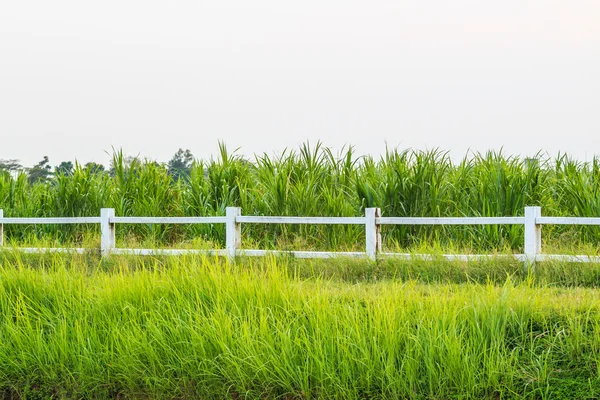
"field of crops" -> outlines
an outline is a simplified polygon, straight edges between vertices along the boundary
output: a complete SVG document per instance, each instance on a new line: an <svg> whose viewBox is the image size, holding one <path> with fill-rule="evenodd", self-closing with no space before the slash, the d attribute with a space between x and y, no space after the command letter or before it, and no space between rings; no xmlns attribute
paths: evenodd
<svg viewBox="0 0 600 400"><path fill-rule="evenodd" d="M539 265L535 277L527 275L518 263L503 261L474 264L401 262L375 265L364 261L299 261L280 259L243 260L232 266L223 260L189 256L160 259L114 257L105 262L92 255L25 255L6 251L0 255L0 390L6 398L260 398L419 399L598 398L600 394L600 298L596 289L600 275L598 266Z"/></svg>
<svg viewBox="0 0 600 400"><path fill-rule="evenodd" d="M191 216L224 215L226 206L240 206L244 215L331 216L361 216L365 207L380 207L384 216L522 216L525 206L540 205L545 216L600 216L600 158L586 164L561 156L553 160L542 157L524 159L496 153L472 154L455 163L442 151L404 151L390 150L381 158L356 157L350 149L336 155L328 148L306 144L296 151L287 151L275 156L260 155L250 160L228 152L222 145L220 158L195 162L188 175L176 180L164 166L151 161L127 160L121 152L114 155L112 173L77 167L72 174L57 176L45 182L29 184L26 174L14 176L6 172L0 174L0 206L7 217L98 216L102 207L115 208L117 216ZM425 243L476 251L499 249L521 251L523 231L520 226L454 227L403 227L383 228L384 244L390 247L415 248ZM363 248L364 235L361 227L260 226L245 224L244 238L260 247L273 248L307 247L320 249ZM223 245L224 226L148 226L120 226L118 233L118 241L147 241L158 246L201 241ZM75 227L39 227L7 226L7 240L37 240L49 237L62 242L91 240L98 235L97 228ZM600 237L600 230L593 228L544 227L544 239L549 245L566 244L570 247L595 243Z"/></svg>

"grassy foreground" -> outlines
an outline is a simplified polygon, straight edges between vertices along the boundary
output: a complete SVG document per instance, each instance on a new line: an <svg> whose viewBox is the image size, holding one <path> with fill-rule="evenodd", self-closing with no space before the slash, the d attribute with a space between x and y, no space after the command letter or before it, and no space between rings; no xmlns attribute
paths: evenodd
<svg viewBox="0 0 600 400"><path fill-rule="evenodd" d="M341 275L319 272L323 264L276 259L246 260L233 265L217 259L191 256L165 259L114 257L106 263L93 256L60 255L30 256L0 252L0 393L6 398L276 398L288 399L321 398L459 399L474 398L600 398L600 297L593 279L578 287L568 283L555 284L516 273L514 278L498 273L513 268L499 263L488 266L497 274L488 276L475 279L425 280L422 268L417 280L406 280L406 264L394 279L389 277L393 264L354 264ZM540 276L552 277L548 272L540 265ZM468 276L469 265L457 265ZM344 261L329 262L342 268Z"/></svg>

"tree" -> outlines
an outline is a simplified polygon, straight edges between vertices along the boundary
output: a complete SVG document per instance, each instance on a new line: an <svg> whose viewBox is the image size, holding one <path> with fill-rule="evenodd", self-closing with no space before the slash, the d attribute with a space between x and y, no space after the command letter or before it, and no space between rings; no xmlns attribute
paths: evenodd
<svg viewBox="0 0 600 400"><path fill-rule="evenodd" d="M191 169L194 159L193 155L189 149L184 150L180 148L175 154L172 158L167 164L168 172L174 179L178 180L183 177L187 177L190 175Z"/></svg>
<svg viewBox="0 0 600 400"><path fill-rule="evenodd" d="M97 174L105 172L105 167L101 164L94 162L89 162L84 165L85 169L90 171L93 174Z"/></svg>
<svg viewBox="0 0 600 400"><path fill-rule="evenodd" d="M37 164L27 170L29 183L32 184L38 182L44 182L52 175L51 171L51 167L49 164L49 160L47 156L43 156L45 157Z"/></svg>
<svg viewBox="0 0 600 400"><path fill-rule="evenodd" d="M64 175L69 176L73 174L74 164L70 161L63 161L59 165L55 167L55 172L54 170L55 175Z"/></svg>
<svg viewBox="0 0 600 400"><path fill-rule="evenodd" d="M14 159L4 160L0 159L0 171L14 172L22 170L22 166L19 162L19 160Z"/></svg>

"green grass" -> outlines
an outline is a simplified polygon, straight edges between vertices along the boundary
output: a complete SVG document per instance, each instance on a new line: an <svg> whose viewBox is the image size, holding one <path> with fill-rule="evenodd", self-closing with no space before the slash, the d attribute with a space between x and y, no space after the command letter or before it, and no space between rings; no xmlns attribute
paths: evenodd
<svg viewBox="0 0 600 400"><path fill-rule="evenodd" d="M189 176L178 180L171 176L165 166L152 161L135 159L130 164L121 152L114 153L112 174L98 172L78 166L72 175L60 175L46 182L30 184L25 173L16 176L0 171L0 205L6 217L98 216L102 207L114 208L118 216L201 216L224 215L226 206L240 206L244 215L332 216L363 216L365 207L381 207L383 216L521 216L526 206L542 205L544 215L600 217L600 157L588 163L578 162L563 155L552 159L539 154L529 159L498 153L470 153L458 162L452 161L445 152L438 150L427 151L387 149L382 157L357 157L350 147L337 154L319 144L313 145L306 143L297 150L287 150L273 156L263 154L247 159L229 151L222 144L218 158L196 161ZM451 247L472 247L476 252L508 248L520 252L523 245L523 227L508 226L406 226L386 227L383 231L385 244L409 248L432 242ZM313 249L334 249L364 243L363 227L357 226L307 226L244 224L244 237L262 247L274 248L283 243L305 242ZM197 224L193 225L119 225L120 240L154 241L167 245L201 238L207 241L224 244L224 225ZM39 238L51 237L64 242L81 241L91 233L97 233L98 226L24 226L6 225L7 238L24 240L33 235ZM600 238L600 230L595 227L544 226L544 237L548 242L595 246Z"/></svg>
<svg viewBox="0 0 600 400"><path fill-rule="evenodd" d="M307 398L476 399L520 398L541 399L600 397L600 297L598 293L598 267L540 263L533 277L515 263L500 259L486 263L363 262L347 260L307 261L280 258L244 259L233 265L222 259L195 256L175 257L113 257L105 262L96 255L28 255L7 251L0 253L0 389L6 398L268 398L297 399Z"/></svg>

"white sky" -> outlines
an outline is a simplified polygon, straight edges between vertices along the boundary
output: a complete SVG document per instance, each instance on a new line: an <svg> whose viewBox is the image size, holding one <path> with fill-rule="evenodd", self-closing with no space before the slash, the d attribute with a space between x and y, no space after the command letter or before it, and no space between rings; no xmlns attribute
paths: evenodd
<svg viewBox="0 0 600 400"><path fill-rule="evenodd" d="M563 150L583 160L600 153L600 0L506 0L500 1L450 0L304 0L132 1L0 0L0 159L16 158L30 166L47 154L54 166L63 160L108 162L111 147L123 148L126 153L166 161L181 147L190 149L200 159L217 153L219 139L246 154L278 152L310 139L339 150L344 144L354 144L359 154L381 154L387 145L418 148L440 147L461 158L468 148L483 151L503 147L507 153L530 155L542 149L552 155Z"/></svg>

